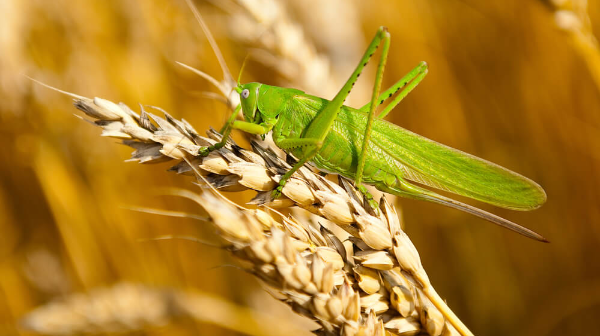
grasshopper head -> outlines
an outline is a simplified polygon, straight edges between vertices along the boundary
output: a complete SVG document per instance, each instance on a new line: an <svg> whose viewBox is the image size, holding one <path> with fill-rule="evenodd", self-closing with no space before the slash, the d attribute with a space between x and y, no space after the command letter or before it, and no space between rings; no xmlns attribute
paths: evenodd
<svg viewBox="0 0 600 336"><path fill-rule="evenodd" d="M261 84L259 83L248 83L246 84L239 84L236 88L236 90L240 95L241 104L244 117L246 121L254 123L258 123L261 115L257 115L258 99L259 91Z"/></svg>

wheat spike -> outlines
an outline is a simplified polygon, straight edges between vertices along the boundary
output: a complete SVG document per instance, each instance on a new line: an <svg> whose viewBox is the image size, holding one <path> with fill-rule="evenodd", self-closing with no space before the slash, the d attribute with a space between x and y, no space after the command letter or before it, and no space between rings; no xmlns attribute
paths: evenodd
<svg viewBox="0 0 600 336"><path fill-rule="evenodd" d="M286 80L280 85L305 90L310 93L332 98L347 79L348 74L353 69L345 67L341 69L334 67L328 56L318 51L315 43L311 40L301 24L292 18L290 12L304 8L313 8L326 5L318 1L311 4L304 4L293 10L286 1L264 0L256 1L236 0L237 7L224 9L229 12L228 21L229 37L241 44L246 45L251 52L252 59L264 63L278 72ZM337 60L340 64L348 59L354 59L350 55L354 54L355 58L360 57L361 47L357 48L356 35L353 40L343 36L339 36L341 32L355 32L359 30L353 15L357 10L352 2L339 1L339 5L345 9L336 12L336 20L328 20L333 27L320 26L323 31L329 31L338 35L329 39L339 42L343 41L342 47L338 45L338 52L346 57ZM367 81L362 80L356 87L347 102L351 104L363 104L369 93ZM343 22L345 29L338 29L339 22ZM336 6L330 1L328 6Z"/></svg>
<svg viewBox="0 0 600 336"><path fill-rule="evenodd" d="M291 323L276 321L272 318L205 293L189 290L183 290L166 287L157 287L138 283L120 282L107 287L97 287L87 292L72 294L54 300L35 309L21 319L21 325L26 331L47 335L81 335L138 333L162 328L168 324L186 318L190 318L249 335L259 336L289 334L298 334L304 331ZM250 327L242 322L255 319L262 322Z"/></svg>
<svg viewBox="0 0 600 336"><path fill-rule="evenodd" d="M159 327L168 323L175 313L171 298L172 294L168 291L131 283L122 283L106 288L98 288L86 294L73 294L64 298L53 301L36 309L23 318L21 323L25 329L39 333L53 335L95 334L117 332L130 332L140 330L147 327Z"/></svg>
<svg viewBox="0 0 600 336"><path fill-rule="evenodd" d="M273 201L269 194L289 165L273 151L256 142L252 142L253 151L245 150L229 140L226 146L204 158L196 155L200 147L213 144L222 138L213 129L203 138L186 120L177 120L164 111L164 118L142 109L140 115L124 105L97 98L91 99L71 94L75 107L92 118L91 122L102 129L102 135L120 139L134 150L131 160L143 163L178 160L171 170L181 174L195 174L203 188L201 194L181 193L202 205L228 244L228 248L235 256L248 262L248 270L275 290L283 300L301 314L317 320L322 326L318 333L330 335L384 335L385 331L399 335L412 335L417 331L427 331L430 335L453 334L458 330L464 335L472 335L434 290L421 263L417 250L402 229L395 208L382 196L377 212L361 198L349 181L340 177L339 184L329 181L307 167L300 169L283 189L283 197ZM252 189L258 192L250 203L263 206L266 210L245 208L234 205L218 193L218 189L232 191ZM302 218L277 216L270 209L295 207L300 207L320 217L320 221L310 221ZM345 244L323 224L328 220L347 232L351 244Z"/></svg>

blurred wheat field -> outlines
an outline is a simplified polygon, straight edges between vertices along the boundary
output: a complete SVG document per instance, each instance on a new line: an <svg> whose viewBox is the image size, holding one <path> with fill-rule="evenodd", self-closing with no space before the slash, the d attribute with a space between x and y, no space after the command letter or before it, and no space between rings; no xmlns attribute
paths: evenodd
<svg viewBox="0 0 600 336"><path fill-rule="evenodd" d="M548 203L534 212L518 212L476 205L542 233L552 244L539 244L470 216L432 204L399 199L407 229L437 290L476 335L564 335L588 333L598 328L600 309L600 267L596 267L600 234L600 69L597 42L600 6L584 1L376 1L281 1L276 9L265 0L196 2L235 77L246 54L253 53L242 80L294 87L330 99L352 70L378 26L387 26L393 38L383 86L388 87L422 60L429 62L430 74L387 118L394 123L437 141L500 164L540 182L548 194ZM99 138L97 129L76 118L69 98L32 83L27 76L80 95L121 101L134 108L138 103L161 107L179 119L187 119L198 131L222 125L229 113L225 105L202 94L217 91L203 79L177 65L176 61L188 64L221 79L221 70L204 34L183 1L78 1L0 0L0 136L5 147L0 158L0 332L4 334L29 334L17 322L27 313L59 296L117 286L115 290L141 291L168 288L208 293L230 304L225 313L234 321L254 321L251 334L274 335L268 323L278 322L308 335L312 326L272 299L252 276L233 266L235 262L227 253L210 246L183 241L139 241L164 235L188 235L215 242L214 230L189 219L178 219L130 211L127 207L139 206L198 213L194 203L161 196L161 187L195 188L191 179L165 172L169 165L140 165L124 162L130 151L109 139ZM235 328L178 319L142 328L139 334L208 335L236 334ZM359 107L368 100L375 69L371 64L348 104ZM268 44L283 38L293 46L294 39L306 41L314 48L303 50ZM291 24L270 32L266 27L283 14ZM248 202L252 193L230 193L238 203ZM248 19L263 23L263 30L252 30ZM235 135L240 144L248 146L241 136ZM214 300L205 309L214 309Z"/></svg>

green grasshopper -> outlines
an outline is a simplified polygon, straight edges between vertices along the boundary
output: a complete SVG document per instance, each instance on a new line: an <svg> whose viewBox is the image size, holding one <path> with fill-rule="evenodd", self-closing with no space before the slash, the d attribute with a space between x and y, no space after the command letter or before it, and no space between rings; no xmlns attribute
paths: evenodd
<svg viewBox="0 0 600 336"><path fill-rule="evenodd" d="M536 240L547 242L541 235L498 216L472 206L441 195L419 186L414 183L464 196L500 207L515 210L532 210L542 205L546 199L546 194L540 186L531 180L493 163L438 143L404 129L383 119L402 99L420 83L427 73L428 67L424 61L387 90L380 94L381 83L390 43L390 35L385 27L380 27L356 68L342 88L331 101L304 93L303 91L257 83L240 84L239 77L236 89L242 102L222 128L223 140L211 146L201 148L199 154L204 157L212 151L223 147L232 130L236 129L249 133L263 136L271 131L275 145L298 159L297 163L281 177L279 184L272 194L274 198L279 197L286 182L300 167L309 162L321 170L338 174L355 181L355 185L371 204L375 203L363 183L372 185L381 191L402 197L433 202L467 212ZM383 45L374 85L371 102L358 109L346 106L344 102L367 63L381 44ZM395 95L394 99L375 117L377 107ZM245 121L234 120L241 107Z"/></svg>

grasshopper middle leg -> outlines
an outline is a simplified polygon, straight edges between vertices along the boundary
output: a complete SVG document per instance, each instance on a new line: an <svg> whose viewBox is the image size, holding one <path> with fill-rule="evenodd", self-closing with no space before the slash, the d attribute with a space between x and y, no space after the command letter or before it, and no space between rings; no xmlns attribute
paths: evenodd
<svg viewBox="0 0 600 336"><path fill-rule="evenodd" d="M305 163L311 160L318 152L321 148L326 137L330 131L344 102L364 68L368 63L371 57L383 40L382 62L380 63L378 72L382 72L389 47L390 37L386 27L380 27L378 31L368 47L359 64L353 72L348 80L341 89L327 106L317 114L303 135L301 139L289 139L289 142L280 143L280 147L284 150L301 147L305 149L303 155L290 171L283 176L272 196L277 197L280 195L284 185L289 177ZM378 96L381 83L380 75L378 82L374 90L374 97ZM367 127L369 135L371 130Z"/></svg>

